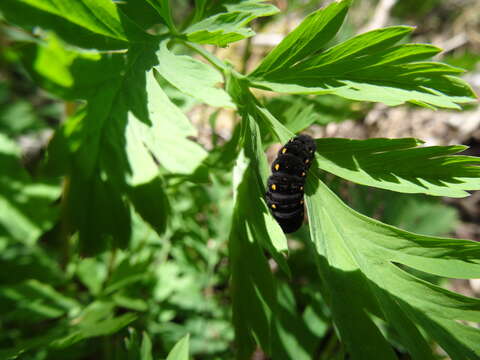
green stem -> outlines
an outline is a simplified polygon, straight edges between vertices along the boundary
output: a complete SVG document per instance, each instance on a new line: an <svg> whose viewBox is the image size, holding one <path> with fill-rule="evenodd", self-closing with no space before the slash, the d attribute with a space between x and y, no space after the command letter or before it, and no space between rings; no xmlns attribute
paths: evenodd
<svg viewBox="0 0 480 360"><path fill-rule="evenodd" d="M225 72L229 70L229 68L227 64L222 61L210 52L206 50L197 44L191 43L182 39L176 38L179 40L186 46L193 50L199 54L212 64L215 67L219 70L223 72Z"/></svg>

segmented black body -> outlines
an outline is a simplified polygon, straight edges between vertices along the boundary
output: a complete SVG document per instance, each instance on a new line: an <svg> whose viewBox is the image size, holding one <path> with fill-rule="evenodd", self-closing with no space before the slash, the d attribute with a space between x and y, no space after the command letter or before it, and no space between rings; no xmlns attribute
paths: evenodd
<svg viewBox="0 0 480 360"><path fill-rule="evenodd" d="M274 217L281 227L284 233L290 233L295 231L302 225L304 217L304 185L307 172L313 160L316 147L314 140L309 135L300 135L293 138L279 150L278 156L272 164L272 174L268 180L266 196L267 203Z"/></svg>

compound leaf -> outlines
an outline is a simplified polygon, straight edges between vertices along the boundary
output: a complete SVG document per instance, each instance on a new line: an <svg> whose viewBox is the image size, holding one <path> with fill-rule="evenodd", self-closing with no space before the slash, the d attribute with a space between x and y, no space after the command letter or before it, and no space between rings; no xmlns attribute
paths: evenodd
<svg viewBox="0 0 480 360"><path fill-rule="evenodd" d="M353 359L394 358L390 347L374 324L375 317L384 319L399 335L402 342L414 359L433 359L429 345L421 330L438 343L454 359L476 359L480 353L480 331L456 321L480 321L480 300L454 293L420 279L407 272L411 268L443 277L466 278L477 277L480 272L480 245L472 241L429 237L410 233L379 222L359 214L342 203L313 173L307 184L307 206L312 240L318 257L319 271L328 291L333 318ZM355 290L355 301L347 300L343 293Z"/></svg>
<svg viewBox="0 0 480 360"><path fill-rule="evenodd" d="M284 40L286 44L294 40L298 41L299 55L289 60L280 44L271 53L272 61L260 64L258 68L249 75L252 86L279 92L313 94L334 94L351 100L382 102L391 106L399 105L408 102L427 107L460 109L459 104L475 101L476 96L468 84L457 76L464 70L441 63L423 61L438 53L441 49L423 44L412 44L394 45L401 39L411 33L413 28L405 26L394 26L375 30L361 34L325 50L321 49L322 42L305 45L305 51L301 48L303 43L313 38L310 34L316 34L316 24L309 16L291 34L297 34L298 38L293 37L287 42L288 37ZM315 13L318 22L326 23L343 20L343 15L335 14L334 10L340 7L343 2L339 2ZM281 60L275 60L272 54L276 53Z"/></svg>
<svg viewBox="0 0 480 360"><path fill-rule="evenodd" d="M453 155L466 149L465 145L418 147L422 142L416 139L409 138L399 139L387 139L381 138L362 140L358 140L334 138L317 139L317 152L316 157L320 168L351 181L370 186L407 193L423 193L438 196L463 197L470 195L465 190L475 190L480 189L480 159L471 156Z"/></svg>

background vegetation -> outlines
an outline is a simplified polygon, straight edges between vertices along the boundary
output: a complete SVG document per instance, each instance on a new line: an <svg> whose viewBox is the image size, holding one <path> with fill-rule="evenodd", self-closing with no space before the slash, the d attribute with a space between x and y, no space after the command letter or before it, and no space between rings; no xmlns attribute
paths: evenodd
<svg viewBox="0 0 480 360"><path fill-rule="evenodd" d="M477 155L479 111L472 92L457 76L478 87L480 50L478 7L477 1L436 0L424 1L356 1L337 34L350 1L330 6L328 27L320 35L334 37L318 49L294 49L302 40L278 43L311 13L330 2L308 1L194 1L154 1L86 1L1 0L0 5L0 301L0 359L187 359L187 354L196 359L373 359L479 359L480 352L478 284L467 279L478 278L480 249L477 243L428 236L453 236L478 240L478 199L441 201L438 195L460 198L479 188L477 159L451 155L466 150L451 144L470 144L469 155ZM264 151L272 158L276 144L303 130L319 138L318 158L307 188L309 224L286 240L269 216L262 197L267 169ZM393 55L396 44L427 42L447 49L440 56L434 47L426 46L389 68L382 61ZM366 31L387 26L407 24L418 28L397 27L358 42L329 56L324 50ZM425 65L419 76L410 63L434 56L446 65ZM422 236L384 226L349 209L328 188L359 213ZM366 65L373 66L379 84L358 79L358 74L369 74ZM307 17L320 29L326 12ZM330 137L361 139L385 137L403 139L337 140ZM430 147L419 148L415 138L424 139ZM354 69L358 72L343 78L345 69ZM277 56L264 57L276 45ZM322 96L296 94L323 91ZM331 75L333 79L324 80L318 73ZM444 289L456 289L470 298ZM464 76L457 66L469 70Z"/></svg>

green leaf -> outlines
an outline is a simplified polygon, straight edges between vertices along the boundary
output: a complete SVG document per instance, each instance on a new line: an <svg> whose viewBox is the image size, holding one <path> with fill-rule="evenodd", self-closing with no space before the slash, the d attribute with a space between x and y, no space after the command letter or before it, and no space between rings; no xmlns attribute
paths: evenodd
<svg viewBox="0 0 480 360"><path fill-rule="evenodd" d="M23 100L20 100L9 103L11 104L2 104L0 108L0 131L6 134L13 135L18 135L22 133L25 133L41 126L42 123L35 111L34 107L30 102ZM0 105L2 102L0 99Z"/></svg>
<svg viewBox="0 0 480 360"><path fill-rule="evenodd" d="M132 118L127 125L126 132L126 151L131 173L127 176L128 194L130 200L141 217L151 225L156 230L159 235L163 234L167 226L168 217L170 213L170 203L165 191L165 184L159 173L158 165L155 162L144 142L144 134L148 131L145 126L136 119Z"/></svg>
<svg viewBox="0 0 480 360"><path fill-rule="evenodd" d="M189 358L189 333L182 338L182 339L178 341L168 355L167 359L165 360L188 360Z"/></svg>
<svg viewBox="0 0 480 360"><path fill-rule="evenodd" d="M386 225L357 213L342 203L317 177L313 170L307 181L307 207L314 250L318 256L319 271L331 307L333 319L353 359L396 359L392 350L373 321L373 315L383 319L396 330L402 344L415 359L434 359L430 346L421 331L437 342L452 358L465 359L476 359L480 353L480 331L458 322L462 320L475 322L480 320L480 300L459 295L417 278L405 271L410 268L444 277L467 278L477 277L480 270L480 245L472 241L429 237L411 233ZM344 295L354 293L354 297Z"/></svg>
<svg viewBox="0 0 480 360"><path fill-rule="evenodd" d="M319 168L351 181L361 184L399 192L412 193L421 193L437 196L464 197L469 195L466 191L480 189L480 160L475 157L459 155L452 155L467 149L462 145L446 146L416 147L423 142L414 138L396 139L388 139L382 138L362 140L357 140L337 138L316 139L317 145L316 157ZM260 117L283 144L293 135L270 114L267 109L257 106Z"/></svg>
<svg viewBox="0 0 480 360"><path fill-rule="evenodd" d="M89 289L90 293L94 295L98 295L101 291L103 285L107 277L107 268L105 263L93 258L87 258L83 259L78 263L76 271L78 277L83 284Z"/></svg>
<svg viewBox="0 0 480 360"><path fill-rule="evenodd" d="M351 100L382 102L393 107L409 101L421 106L459 109L459 104L474 101L476 97L469 85L456 76L464 70L440 63L420 61L429 58L441 50L425 44L407 44L394 46L399 40L410 33L414 29L404 26L394 26L364 33L332 47L295 64L287 64L263 73L255 72L250 75L253 86L279 92L325 94L334 94Z"/></svg>
<svg viewBox="0 0 480 360"><path fill-rule="evenodd" d="M245 161L249 163L250 169L246 175L246 180L245 187L250 189L245 191L244 199L241 197L237 198L240 207L245 207L243 215L253 228L251 230L259 243L269 251L288 276L290 272L284 258L280 253L288 249L285 235L278 224L271 216L264 199L264 195L269 171L267 162L265 158L258 125L254 119L256 109L255 106L256 100L248 91L241 82L234 78L230 78L230 90L234 95L236 104L242 117L244 131L243 135ZM259 211L246 210L251 206ZM250 205L247 205L247 196L250 197ZM254 201L257 205L252 205Z"/></svg>
<svg viewBox="0 0 480 360"><path fill-rule="evenodd" d="M238 176L240 183L235 197L241 202L237 204L234 212L229 240L229 257L231 265L231 282L230 287L232 299L233 323L235 330L235 337L238 350L237 359L249 359L255 348L255 339L265 352L270 353L271 339L272 314L276 305L274 280L261 246L252 233L251 225L244 219L248 215L245 202L250 195L247 186L251 182L252 170L240 160L234 170L234 176ZM245 166L244 175L239 174Z"/></svg>
<svg viewBox="0 0 480 360"><path fill-rule="evenodd" d="M61 18L72 24L87 30L92 33L116 40L126 41L144 41L149 39L149 36L140 29L124 15L118 10L114 2L107 0L60 0L4 0L0 6L1 11L7 11L7 19L9 14L15 11L26 9L28 15L37 14L37 19L47 28L51 28L57 30L61 33L63 29L56 29L57 22L55 18Z"/></svg>
<svg viewBox="0 0 480 360"><path fill-rule="evenodd" d="M389 49L401 39L412 32L414 28L406 26L393 26L374 30L356 36L335 46L324 51L318 55L304 61L296 66L302 69L322 68L335 63L343 65L339 70L345 72L344 65L341 60L357 58L362 67L357 66L354 70L360 69L371 62L371 59L362 59L361 56L373 54L373 58L377 60L381 59L385 63L385 57L390 60L392 58L396 60L401 59L395 51L397 49ZM438 49L425 52L423 45L420 45L420 49L413 52L413 54L421 55L419 59L427 58L439 52ZM412 52L408 53L411 57ZM413 50L410 46L409 50ZM404 58L410 59L408 56Z"/></svg>
<svg viewBox="0 0 480 360"><path fill-rule="evenodd" d="M359 104L350 101L336 96L328 95L313 97L308 97L300 95L285 95L271 98L265 105L268 110L289 130L293 133L298 133L313 124L325 125L331 122L339 122L347 120L353 120L362 118L364 114L363 108L358 106Z"/></svg>
<svg viewBox="0 0 480 360"><path fill-rule="evenodd" d="M480 189L480 166L480 160L475 157L459 155L452 155L467 149L461 145L446 146L417 147L422 141L409 138L401 139L377 139L357 140L334 138L317 139L317 149L316 158L320 168L351 181L366 185L407 193L423 193L438 196L463 197L470 195L465 191Z"/></svg>
<svg viewBox="0 0 480 360"><path fill-rule="evenodd" d="M132 313L127 313L116 317L107 319L103 319L100 321L88 324L81 323L77 326L69 334L54 341L51 346L55 348L63 348L71 346L86 339L96 337L110 335L116 333L134 321L138 317Z"/></svg>
<svg viewBox="0 0 480 360"><path fill-rule="evenodd" d="M414 359L433 359L430 346L422 336L420 330L425 332L442 346L453 358L472 359L477 358L480 351L478 344L479 330L458 324L456 320L479 321L480 301L455 294L419 279L404 270L409 268L439 276L457 278L476 278L480 270L480 245L472 241L436 238L414 234L386 225L357 213L342 203L319 179L313 167L306 186L308 213L312 240L315 247L324 296L329 301L333 318L353 359L396 359L393 351L373 321L374 317L381 318L396 329L402 344L412 355ZM260 116L283 143L291 135L265 109L258 107ZM390 144L379 139L372 139L377 144L365 143L379 150L388 149ZM398 139L396 145L402 144L407 149L417 144L416 139ZM345 296L355 292L355 297Z"/></svg>
<svg viewBox="0 0 480 360"><path fill-rule="evenodd" d="M69 50L57 36L50 34L45 40L37 43L25 44L22 48L22 61L37 84L46 90L64 99L70 100L83 99L97 96L98 88L108 88L108 83L114 81L124 66L124 56L117 55L107 56L89 51ZM91 76L84 76L87 72Z"/></svg>
<svg viewBox="0 0 480 360"><path fill-rule="evenodd" d="M33 245L42 232L47 230L52 225L57 216L58 210L50 205L56 200L60 194L60 186L39 182L34 182L29 175L21 165L20 156L20 150L17 144L4 135L0 133L0 166L1 170L0 181L0 239L5 238L29 245Z"/></svg>
<svg viewBox="0 0 480 360"><path fill-rule="evenodd" d="M216 85L223 82L221 74L210 66L189 56L182 56L176 55L168 50L167 45L167 40L160 45L160 51L157 53L159 64L156 69L167 81L184 93L193 97L200 101L213 106L235 108L229 96L223 89L216 87Z"/></svg>
<svg viewBox="0 0 480 360"><path fill-rule="evenodd" d="M110 243L108 241L112 235L113 247L125 248L129 243L131 232L130 210L118 189L110 182L103 179L101 174L95 172L91 179L84 180L81 173L76 172L72 174L66 206L66 215L69 223L74 229L79 231L80 250L83 254L92 255L105 250Z"/></svg>
<svg viewBox="0 0 480 360"><path fill-rule="evenodd" d="M174 33L176 33L176 28L172 17L171 10L169 2L169 0L147 0L147 1L158 13L170 30Z"/></svg>
<svg viewBox="0 0 480 360"><path fill-rule="evenodd" d="M44 284L34 280L28 280L22 283L10 286L4 286L0 287L0 302L9 304L5 307L10 310L2 316L2 320L9 324L13 321L27 322L31 324L44 320L58 318L75 309L79 309L79 305L75 300L61 294L48 284Z"/></svg>
<svg viewBox="0 0 480 360"><path fill-rule="evenodd" d="M232 42L253 36L255 33L251 29L246 27L247 24L256 18L274 15L279 11L275 6L269 4L265 4L263 0L247 0L239 3L223 4L227 11L209 17L188 27L184 32L188 40L196 43L205 44L211 44L219 46L225 46Z"/></svg>
<svg viewBox="0 0 480 360"><path fill-rule="evenodd" d="M274 344L272 347L272 359L284 359L307 360L311 360L319 340L324 336L327 329L327 325L319 319L317 314L309 306L310 311L304 313L303 318L298 312L298 305L295 300L295 296L286 283L280 283L277 288L278 306L275 316L274 339ZM310 321L317 321L315 324L316 332L311 331L308 327ZM308 314L308 319L304 317Z"/></svg>
<svg viewBox="0 0 480 360"><path fill-rule="evenodd" d="M135 261L129 258L125 258L115 269L111 277L106 284L103 293L106 294L110 294L121 289L126 287L134 283L143 281L148 278L149 274L147 270L150 263L148 259L143 261Z"/></svg>
<svg viewBox="0 0 480 360"><path fill-rule="evenodd" d="M383 222L403 229L409 231L432 236L444 236L453 232L458 225L458 211L453 207L442 203L440 199L428 197L423 195L412 196L412 194L404 194L383 190L360 186L353 186L348 189L349 206L367 216L377 218Z"/></svg>
<svg viewBox="0 0 480 360"><path fill-rule="evenodd" d="M344 1L334 2L325 8L317 10L308 16L291 32L265 57L257 68L250 74L254 77L261 77L263 74L271 72L281 68L286 68L292 65L319 50L334 37L342 24L352 0L342 0Z"/></svg>
<svg viewBox="0 0 480 360"><path fill-rule="evenodd" d="M241 82L233 76L229 81L229 92L233 97L242 117L243 132L242 136L243 150L238 158L234 171L234 198L235 204L231 230L229 238L229 254L232 275L231 288L233 307L233 321L235 329L238 352L237 359L249 359L257 342L267 354L271 354L273 318L277 308L275 282L264 254L264 249L268 250L284 272L290 276L290 271L280 251L287 250L285 236L278 225L270 214L264 199L268 166L265 159L261 142L259 129L254 119L255 100Z"/></svg>
<svg viewBox="0 0 480 360"><path fill-rule="evenodd" d="M165 230L170 207L159 172L158 163L171 173L191 176L200 168L207 154L203 148L186 137L196 136L196 130L182 112L169 99L154 78L153 67L159 63L155 54L158 49L147 45L134 46L126 54L96 55L92 58L50 42L48 46L58 58L66 59L62 71L69 76L49 72L46 63L32 68L33 73L41 79L41 83L50 85L56 79L71 78L67 86L51 86L58 94L67 97L77 96L87 99L87 105L83 107L59 129L49 157L55 159L59 152L68 151L70 159L71 186L67 189L72 193L67 198L68 215L73 230L79 230L81 247L86 253L94 253L106 249L109 235L113 236L113 246L127 246L130 235L130 211L125 201L127 195L141 216L161 235ZM84 70L95 69L92 74L99 73L96 80L81 80L86 76L81 72L82 66ZM55 162L60 163L66 160L58 158ZM37 51L44 51L42 43Z"/></svg>
<svg viewBox="0 0 480 360"><path fill-rule="evenodd" d="M142 342L140 352L140 360L153 360L152 351L152 344L150 339L147 333L143 332L142 338ZM188 355L186 359L187 360L188 360ZM187 345L187 350L188 348L188 343Z"/></svg>
<svg viewBox="0 0 480 360"><path fill-rule="evenodd" d="M136 319L136 315L131 313L127 313L117 317L113 317L113 304L109 302L94 302L87 307L75 318L68 323L61 323L47 331L40 336L34 337L24 341L13 348L1 351L2 358L15 358L20 354L37 348L43 351L50 349L56 350L66 348L86 339L96 337L110 335L119 331Z"/></svg>
<svg viewBox="0 0 480 360"><path fill-rule="evenodd" d="M147 128L140 123L137 124L143 128L144 142L155 157L168 171L177 174L192 174L201 164L208 154L200 145L187 139L187 137L193 137L197 135L197 130L190 122L188 118L170 101L155 79L155 71L148 76L147 91L149 101L152 105L151 116L155 120L151 127Z"/></svg>

